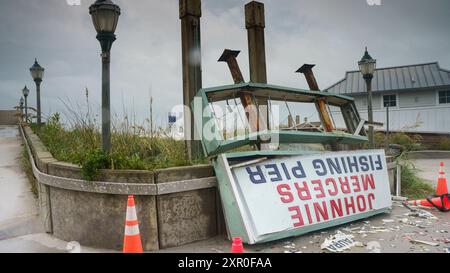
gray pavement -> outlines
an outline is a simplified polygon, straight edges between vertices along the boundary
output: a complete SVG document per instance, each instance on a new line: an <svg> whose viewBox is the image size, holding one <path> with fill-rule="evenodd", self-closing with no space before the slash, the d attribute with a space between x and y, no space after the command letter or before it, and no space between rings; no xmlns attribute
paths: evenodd
<svg viewBox="0 0 450 273"><path fill-rule="evenodd" d="M20 153L22 149L22 145L17 127L9 126L0 126L0 220L0 240L4 240L32 233L38 233L44 231L39 221L37 201L30 189L30 185L25 174L21 171L19 163ZM8 251L8 248L4 248L0 246L0 252Z"/></svg>
<svg viewBox="0 0 450 273"><path fill-rule="evenodd" d="M38 205L38 201L31 191L31 187L26 175L22 172L19 162L23 146L17 126L0 126L0 253L47 253L70 252L108 252L108 250L104 250L84 247L80 246L75 242L69 243L58 239L45 233L44 229L39 217Z"/></svg>
<svg viewBox="0 0 450 273"><path fill-rule="evenodd" d="M416 160L412 160L412 161L419 172L418 171L418 176L428 181L435 187L437 183L437 179L439 174L439 166L440 162L444 162L445 167L444 168L445 173L450 173L450 159L414 159ZM450 178L448 174L447 174L447 178Z"/></svg>
<svg viewBox="0 0 450 273"><path fill-rule="evenodd" d="M354 236L353 240L361 243L343 252L348 253L445 253L450 246L450 213L443 213L433 210L428 210L438 218L436 219L425 219L406 215L411 212L399 202L394 202L391 212L372 217L371 218L301 236L282 240L275 242L245 247L246 253L325 253L330 251L321 249L322 244L326 238L337 233L339 231ZM194 252L201 253L205 252L222 253L230 253L231 242L224 236L219 236L212 239L162 251L163 252ZM438 245L432 246L421 243L414 243L414 239L429 242Z"/></svg>
<svg viewBox="0 0 450 273"><path fill-rule="evenodd" d="M407 215L410 211L395 201L391 213L384 214L367 219L294 238L290 238L270 243L252 246L246 246L246 252L267 253L294 253L298 252L309 253L329 252L321 249L321 245L327 237L334 234L338 231L354 236L354 240L361 243L344 252L375 252L388 253L395 252L444 253L450 246L450 213L443 213L431 210L437 219L425 219ZM107 250L97 249L81 246L75 242L65 242L45 233L38 216L38 206L37 201L30 189L30 185L25 175L20 169L19 161L22 143L16 127L0 126L0 252L38 253L77 252L114 252ZM225 236L217 236L211 239L161 251L162 252L190 252L228 253L230 249L230 243ZM440 160L425 159L415 161L421 176L435 183ZM433 246L425 243L414 243L416 239L438 245ZM450 160L444 160L447 166L450 166Z"/></svg>

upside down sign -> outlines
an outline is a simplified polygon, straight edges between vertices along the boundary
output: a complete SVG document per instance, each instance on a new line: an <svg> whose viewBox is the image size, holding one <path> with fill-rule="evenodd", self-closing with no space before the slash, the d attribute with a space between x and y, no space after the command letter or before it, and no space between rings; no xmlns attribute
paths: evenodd
<svg viewBox="0 0 450 273"><path fill-rule="evenodd" d="M359 219L384 211L391 206L391 198L384 150L328 153L302 156L284 156L245 166L232 169L232 173L248 225L255 241L258 241L258 236L279 232L305 229L314 230L314 226L323 227Z"/></svg>

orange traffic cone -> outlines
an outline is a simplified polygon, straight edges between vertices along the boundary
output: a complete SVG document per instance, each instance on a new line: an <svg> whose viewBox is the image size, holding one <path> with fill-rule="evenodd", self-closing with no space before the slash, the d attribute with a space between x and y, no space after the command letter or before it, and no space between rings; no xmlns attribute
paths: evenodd
<svg viewBox="0 0 450 273"><path fill-rule="evenodd" d="M128 198L126 217L125 230L124 242L123 249L123 253L142 253L143 251L139 228L136 210L135 205L134 196L130 195Z"/></svg>
<svg viewBox="0 0 450 273"><path fill-rule="evenodd" d="M448 194L449 184L448 186L447 180L445 177L445 173L443 169L444 168L444 164L442 161L440 164L440 168L437 186L436 191L436 196L441 196L445 194Z"/></svg>
<svg viewBox="0 0 450 273"><path fill-rule="evenodd" d="M409 205L418 206L430 207L434 207L442 211L446 211L450 210L450 200L449 195L444 195L440 197L430 198L419 200L407 201L408 206Z"/></svg>
<svg viewBox="0 0 450 273"><path fill-rule="evenodd" d="M231 253L244 253L244 249L241 238L237 237L235 238L233 238L232 248L231 249Z"/></svg>

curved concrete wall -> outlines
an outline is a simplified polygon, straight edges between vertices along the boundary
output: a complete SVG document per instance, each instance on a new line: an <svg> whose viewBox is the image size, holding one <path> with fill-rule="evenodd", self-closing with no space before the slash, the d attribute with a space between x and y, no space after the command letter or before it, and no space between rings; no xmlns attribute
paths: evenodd
<svg viewBox="0 0 450 273"><path fill-rule="evenodd" d="M67 241L78 241L83 245L102 248L121 250L122 246L124 229L127 196L131 193L135 195L141 235L144 248L148 251L177 246L211 237L217 235L223 224L220 208L213 168L208 165L165 169L153 172L145 171L121 171L103 170L95 182L82 181L79 166L56 161L29 127L21 126L21 131L25 144L29 147L30 159L35 162L33 170L39 184L39 197L42 219L47 231L57 237Z"/></svg>

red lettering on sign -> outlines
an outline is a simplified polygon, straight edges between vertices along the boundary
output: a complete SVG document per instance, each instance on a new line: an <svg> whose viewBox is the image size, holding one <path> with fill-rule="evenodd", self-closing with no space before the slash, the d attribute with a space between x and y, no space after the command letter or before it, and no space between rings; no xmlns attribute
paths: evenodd
<svg viewBox="0 0 450 273"><path fill-rule="evenodd" d="M311 200L311 196L310 191L308 187L306 182L304 180L303 185L303 187L301 187L299 183L295 183L295 187L296 187L299 198L303 201Z"/></svg>
<svg viewBox="0 0 450 273"><path fill-rule="evenodd" d="M291 215L291 220L297 220L293 222L294 227L300 227L304 225L304 222L301 213L300 208L297 206L293 207L290 207L288 208L290 212L295 212L295 214Z"/></svg>
<svg viewBox="0 0 450 273"><path fill-rule="evenodd" d="M316 198L324 198L326 196L325 191L322 184L321 180L312 180L311 183L315 185L318 185L312 189L315 191L321 192L317 194L316 193Z"/></svg>
<svg viewBox="0 0 450 273"><path fill-rule="evenodd" d="M309 205L305 204L305 208L307 215L309 223L312 224L312 220L311 213L309 207Z"/></svg>
<svg viewBox="0 0 450 273"><path fill-rule="evenodd" d="M281 184L277 186L277 190L280 196L281 196L280 200L284 203L290 203L294 201L294 197L290 191L291 189L289 185L287 184Z"/></svg>
<svg viewBox="0 0 450 273"><path fill-rule="evenodd" d="M338 189L337 184L334 178L330 178L326 179L325 183L328 187L330 183L331 185L332 183L334 190L335 191L333 191L329 189L328 192L330 196L336 196L338 193Z"/></svg>
<svg viewBox="0 0 450 273"><path fill-rule="evenodd" d="M314 204L314 208L316 216L316 218L317 222L321 222L320 216L322 217L323 221L327 221L329 218L326 203L325 201L322 201L322 206L320 206L319 202L315 202Z"/></svg>
<svg viewBox="0 0 450 273"><path fill-rule="evenodd" d="M357 175L349 177L353 180L352 184L354 193L355 192L360 192L361 190L360 184L359 183L359 179Z"/></svg>
<svg viewBox="0 0 450 273"><path fill-rule="evenodd" d="M347 194L348 194L352 191L350 191L349 181L348 183L348 178L346 177L339 177L339 181L341 185L341 189L342 193Z"/></svg>
<svg viewBox="0 0 450 273"><path fill-rule="evenodd" d="M365 200L364 195L358 195L356 198L356 200L359 212L363 212L365 211L367 206L366 207L366 203Z"/></svg>
<svg viewBox="0 0 450 273"><path fill-rule="evenodd" d="M363 186L364 190L367 191L369 187L369 184L372 189L375 189L375 184L373 174L369 174L371 175L361 175Z"/></svg>
<svg viewBox="0 0 450 273"><path fill-rule="evenodd" d="M342 202L341 198L336 200L331 200L330 203L333 218L336 218L336 213L339 217L343 217Z"/></svg>
<svg viewBox="0 0 450 273"><path fill-rule="evenodd" d="M368 199L369 207L372 211L372 208L373 210L372 201L375 200L375 195L373 193L369 193L371 194L368 194Z"/></svg>
<svg viewBox="0 0 450 273"><path fill-rule="evenodd" d="M350 197L348 198L344 198L344 199L346 210L347 215L350 215L350 207L352 210L354 215L356 212L354 200L354 197ZM350 203L349 201L350 199Z"/></svg>

